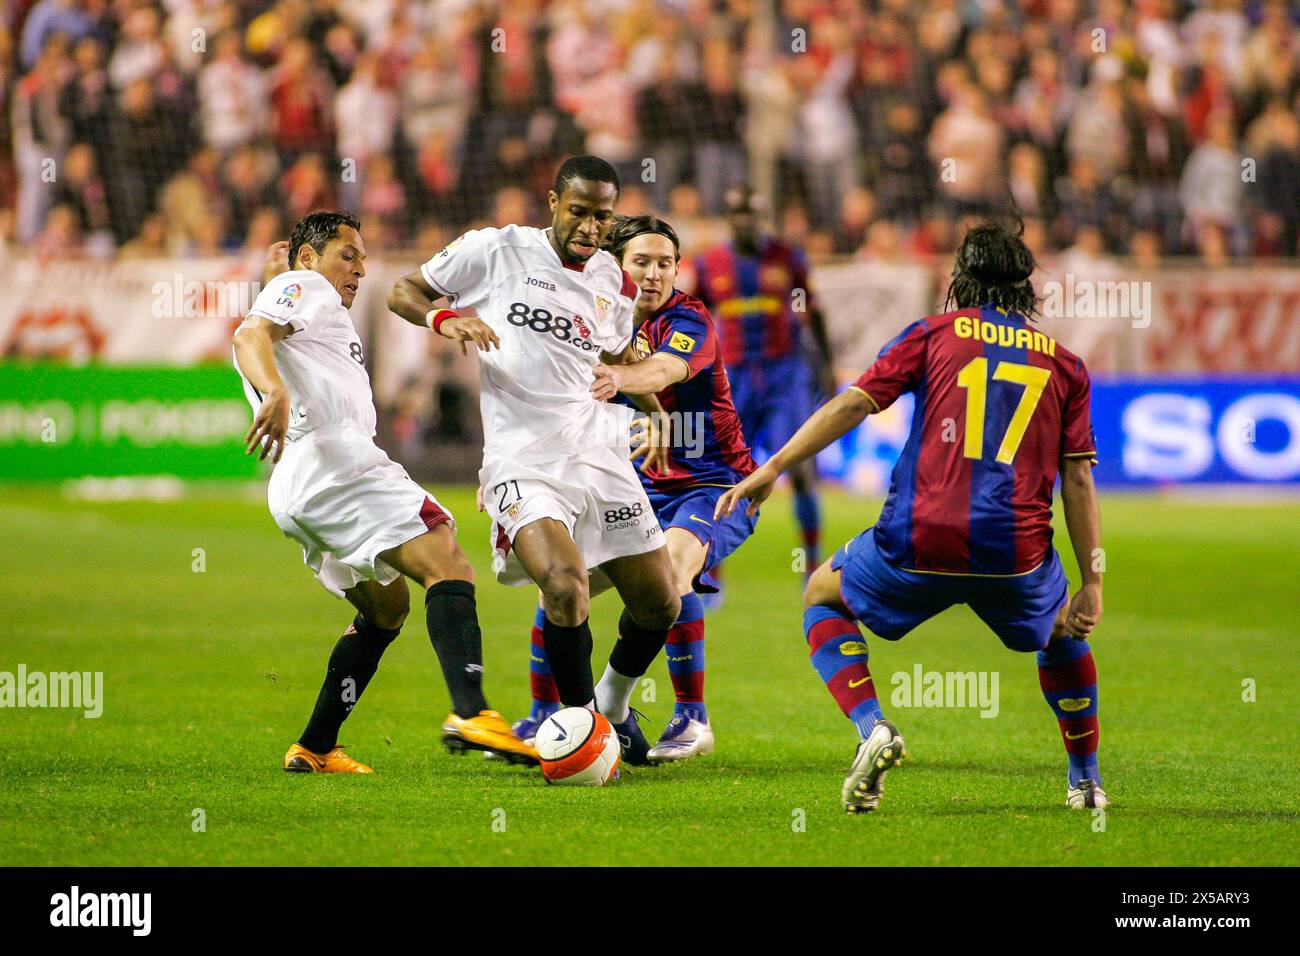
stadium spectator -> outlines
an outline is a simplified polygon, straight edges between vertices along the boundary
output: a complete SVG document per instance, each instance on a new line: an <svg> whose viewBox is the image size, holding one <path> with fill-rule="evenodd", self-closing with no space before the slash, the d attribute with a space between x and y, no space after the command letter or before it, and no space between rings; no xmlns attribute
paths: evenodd
<svg viewBox="0 0 1300 956"><path fill-rule="evenodd" d="M1228 113L1216 113L1206 119L1206 139L1192 152L1183 170L1179 186L1179 194L1186 217L1186 227L1190 239L1198 249L1202 248L1201 233L1209 228L1223 234L1211 241L1225 241L1240 254L1245 252L1244 245L1242 207L1242 167L1231 117Z"/></svg>
<svg viewBox="0 0 1300 956"><path fill-rule="evenodd" d="M108 234L110 219L104 183L96 167L94 152L88 144L78 142L70 148L64 160L62 174L54 183L54 204L67 206L75 213L80 234L87 235Z"/></svg>
<svg viewBox="0 0 1300 956"><path fill-rule="evenodd" d="M170 180L163 189L159 199L159 207L178 248L196 239L206 228L208 220L219 215L224 223L226 213L219 174L219 160L215 150L205 147L193 153L186 168Z"/></svg>
<svg viewBox="0 0 1300 956"><path fill-rule="evenodd" d="M41 231L50 202L50 193L44 186L52 168L56 170L71 139L70 125L59 109L61 90L67 76L66 38L56 33L51 35L35 62L33 69L14 88L11 115L14 159L18 178L17 214L17 237L20 242L31 242Z"/></svg>
<svg viewBox="0 0 1300 956"><path fill-rule="evenodd" d="M272 114L272 137L286 166L308 152L330 151L332 145L333 123L332 111L333 86L326 74L316 65L316 56L309 42L300 36L286 42L284 53L273 73L270 91Z"/></svg>
<svg viewBox="0 0 1300 956"><path fill-rule="evenodd" d="M986 96L972 81L962 80L954 91L951 104L936 120L928 142L930 160L939 168L939 194L953 215L984 214L994 208L1002 197L1005 182L1002 170L1003 130L990 116Z"/></svg>
<svg viewBox="0 0 1300 956"><path fill-rule="evenodd" d="M120 247L117 254L119 260L162 258L169 253L167 242L167 225L162 215L155 213L145 219L138 234ZM262 248L259 259L265 255L265 247Z"/></svg>
<svg viewBox="0 0 1300 956"><path fill-rule="evenodd" d="M168 179L186 160L186 140L182 133L184 117L168 103L160 102L149 79L141 76L122 91L109 122L108 153L101 166L113 172L106 180L115 233L119 242L137 233L141 222L156 206L157 198Z"/></svg>
<svg viewBox="0 0 1300 956"><path fill-rule="evenodd" d="M216 38L213 59L199 71L198 92L205 143L224 154L254 141L267 131L267 89L264 74L244 59L241 35L235 31L227 31Z"/></svg>
<svg viewBox="0 0 1300 956"><path fill-rule="evenodd" d="M24 68L30 69L36 65L50 36L61 35L68 40L78 40L90 34L94 28L94 21L84 10L82 0L41 0L29 10L21 35L21 61Z"/></svg>
<svg viewBox="0 0 1300 956"><path fill-rule="evenodd" d="M349 80L339 91L335 100L334 112L338 128L338 152L343 165L341 196L343 204L350 208L359 208L364 185L363 180L373 160L392 152L397 127L398 103L396 95L381 84L379 59L373 54L365 54L358 59ZM389 158L388 170L391 176L392 163Z"/></svg>
<svg viewBox="0 0 1300 956"><path fill-rule="evenodd" d="M685 119L695 127L691 138L695 145L694 180L699 190L703 208L711 215L721 214L724 191L747 179L747 161L743 141L743 130L748 120L746 104L737 79L739 62L727 43L714 40L705 45L701 83L691 91L698 97L698 113L693 116L688 113Z"/></svg>

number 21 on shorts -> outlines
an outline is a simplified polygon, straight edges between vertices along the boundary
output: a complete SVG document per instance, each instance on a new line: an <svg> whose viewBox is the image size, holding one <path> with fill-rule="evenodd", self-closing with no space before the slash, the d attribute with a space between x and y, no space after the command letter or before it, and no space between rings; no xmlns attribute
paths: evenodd
<svg viewBox="0 0 1300 956"><path fill-rule="evenodd" d="M994 381L1003 381L1024 386L1023 392L995 457L996 462L1010 465L1024 437L1030 421L1051 376L1051 370L1023 364L999 361L992 376ZM983 457L985 409L988 384L988 358L978 356L961 369L956 384L967 391L964 454L966 458L979 459Z"/></svg>

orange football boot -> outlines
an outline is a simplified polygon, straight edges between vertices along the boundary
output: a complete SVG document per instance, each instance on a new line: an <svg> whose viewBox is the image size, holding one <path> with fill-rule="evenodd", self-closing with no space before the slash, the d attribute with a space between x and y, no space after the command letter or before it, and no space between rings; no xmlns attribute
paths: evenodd
<svg viewBox="0 0 1300 956"><path fill-rule="evenodd" d="M535 764L539 762L536 750L518 738L498 712L485 709L473 718L462 718L453 712L446 719L442 727L442 740L450 752L457 755L462 755L469 750L479 750L498 755L513 764Z"/></svg>
<svg viewBox="0 0 1300 956"><path fill-rule="evenodd" d="M370 774L374 772L370 767L348 756L343 745L339 745L324 755L319 755L295 743L290 748L284 758L283 769L288 772L301 773L347 773Z"/></svg>

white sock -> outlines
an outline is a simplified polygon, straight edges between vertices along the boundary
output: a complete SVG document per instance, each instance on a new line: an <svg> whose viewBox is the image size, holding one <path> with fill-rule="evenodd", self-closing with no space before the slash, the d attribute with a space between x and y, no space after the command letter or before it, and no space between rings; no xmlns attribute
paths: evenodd
<svg viewBox="0 0 1300 956"><path fill-rule="evenodd" d="M630 699L639 678L623 676L608 665L595 689L597 711L613 723L622 723L628 719Z"/></svg>

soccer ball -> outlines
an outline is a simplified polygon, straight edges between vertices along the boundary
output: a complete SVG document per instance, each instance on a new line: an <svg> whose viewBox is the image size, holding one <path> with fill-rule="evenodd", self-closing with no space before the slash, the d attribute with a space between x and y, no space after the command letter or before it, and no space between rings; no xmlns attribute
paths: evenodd
<svg viewBox="0 0 1300 956"><path fill-rule="evenodd" d="M535 742L544 778L548 784L582 786L602 786L617 775L620 756L620 745L617 735L606 718L585 708L571 707L560 710L548 718L538 727Z"/></svg>

